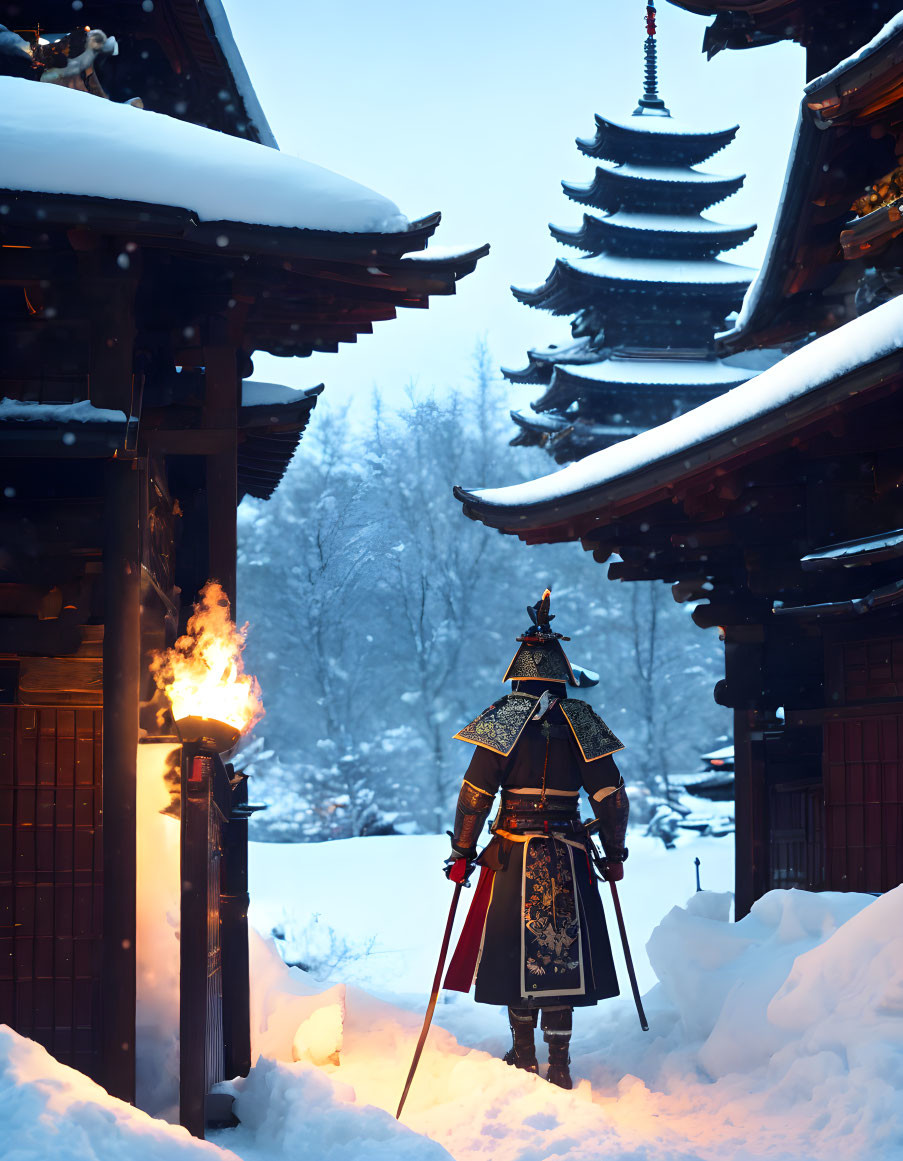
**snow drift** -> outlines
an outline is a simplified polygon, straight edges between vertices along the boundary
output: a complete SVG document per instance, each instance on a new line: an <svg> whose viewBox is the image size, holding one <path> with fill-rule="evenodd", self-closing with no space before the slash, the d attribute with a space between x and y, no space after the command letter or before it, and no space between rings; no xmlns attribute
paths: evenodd
<svg viewBox="0 0 903 1161"><path fill-rule="evenodd" d="M26 1161L52 1156L61 1161L233 1156L255 1161L302 1156L324 1161L477 1161L573 1161L609 1157L624 1161L827 1161L900 1161L903 1144L903 896L903 886L876 900L867 895L773 891L737 924L729 922L730 894L705 891L669 911L650 937L648 953L659 982L645 998L652 1032L640 1032L629 996L577 1015L572 1051L577 1087L568 1093L505 1066L498 1057L505 1043L503 1014L467 1001L441 1003L400 1125L392 1116L417 1038L425 996L387 1001L334 979L320 983L281 962L271 941L252 938L254 1068L248 1078L229 1083L242 1124L204 1144L113 1100L89 1080L55 1063L42 1049L4 1029L0 1035L0 1088L7 1128L0 1155ZM437 914L449 888L437 872L434 895ZM364 872L368 845L362 842L358 870ZM390 969L382 983L385 997L394 983Z"/></svg>
<svg viewBox="0 0 903 1161"><path fill-rule="evenodd" d="M129 1161L211 1161L236 1157L232 1153L192 1138L185 1129L155 1119L107 1094L105 1090L79 1072L58 1063L39 1045L18 1035L5 1026L0 1026L0 1106L3 1110L3 1126L0 1135L0 1156L11 1161Z"/></svg>

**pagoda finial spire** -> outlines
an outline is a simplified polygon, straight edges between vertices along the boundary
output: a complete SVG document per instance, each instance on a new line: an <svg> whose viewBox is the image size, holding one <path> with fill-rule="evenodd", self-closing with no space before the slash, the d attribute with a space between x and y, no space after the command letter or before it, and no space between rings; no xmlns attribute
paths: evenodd
<svg viewBox="0 0 903 1161"><path fill-rule="evenodd" d="M644 91L634 112L634 117L649 112L655 115L670 116L670 112L658 92L657 57L656 24L656 12L654 0L646 0L646 36L644 48L645 65L644 70Z"/></svg>

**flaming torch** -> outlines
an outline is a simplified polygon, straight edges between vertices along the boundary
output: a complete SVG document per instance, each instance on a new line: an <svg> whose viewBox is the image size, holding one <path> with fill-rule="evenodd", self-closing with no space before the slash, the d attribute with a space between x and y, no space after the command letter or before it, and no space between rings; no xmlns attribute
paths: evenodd
<svg viewBox="0 0 903 1161"><path fill-rule="evenodd" d="M245 673L242 657L248 625L238 628L230 618L230 604L221 584L209 580L202 590L187 625L186 634L177 639L173 648L154 654L150 667L156 683L169 700L179 735L183 743L207 743L219 753L227 753L235 746L240 736L252 728L264 713L259 685L255 677Z"/></svg>

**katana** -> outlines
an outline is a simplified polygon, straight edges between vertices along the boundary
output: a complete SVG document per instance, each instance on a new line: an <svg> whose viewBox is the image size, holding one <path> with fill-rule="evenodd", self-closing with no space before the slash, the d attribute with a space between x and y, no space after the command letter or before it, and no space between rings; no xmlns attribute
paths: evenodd
<svg viewBox="0 0 903 1161"><path fill-rule="evenodd" d="M619 898L615 882L610 879L606 879L602 871L602 860L590 835L591 830L596 829L599 820L593 820L584 823L584 830L593 861L599 869L601 878L609 883L626 966L639 1020L643 1031L648 1031L649 1029L638 986Z"/></svg>
<svg viewBox="0 0 903 1161"><path fill-rule="evenodd" d="M611 891L627 970L642 1030L647 1032L649 1028L642 1004L622 913L616 885L613 880L608 880Z"/></svg>
<svg viewBox="0 0 903 1161"><path fill-rule="evenodd" d="M399 1119L402 1111L424 1047L438 998L455 916L462 888L464 882L457 882L455 886L430 997L419 1039L415 1050L412 1062L396 1112L396 1119Z"/></svg>

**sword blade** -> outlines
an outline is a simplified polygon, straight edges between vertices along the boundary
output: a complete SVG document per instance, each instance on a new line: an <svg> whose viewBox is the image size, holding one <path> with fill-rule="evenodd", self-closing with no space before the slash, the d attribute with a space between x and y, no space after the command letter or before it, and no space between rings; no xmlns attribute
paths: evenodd
<svg viewBox="0 0 903 1161"><path fill-rule="evenodd" d="M609 880L625 961L641 1027L644 1032L649 1030L640 995L623 917L616 885L613 880Z"/></svg>
<svg viewBox="0 0 903 1161"><path fill-rule="evenodd" d="M396 1119L400 1119L401 1114L424 1047L441 988L441 981L446 959L456 912L463 884L457 882L453 894L429 1002L420 1035L396 1114Z"/></svg>

